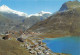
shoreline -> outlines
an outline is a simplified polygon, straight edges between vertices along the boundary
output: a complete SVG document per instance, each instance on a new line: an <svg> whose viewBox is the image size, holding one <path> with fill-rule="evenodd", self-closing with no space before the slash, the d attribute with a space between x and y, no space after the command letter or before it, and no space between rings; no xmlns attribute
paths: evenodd
<svg viewBox="0 0 80 55"><path fill-rule="evenodd" d="M14 37L10 37L7 39L6 40L11 40L15 38L16 40L16 41L21 42L19 41L23 40L22 44L19 45L21 46L27 50L29 51L29 53L34 55L34 54L38 55L36 54L43 54L46 55L44 54L52 55L54 54L59 55L60 54L65 55L62 53L55 53L50 50L46 45L46 44L42 42L43 38L39 37L36 32L36 34L27 33L27 36L26 34L22 34L17 38L23 38L21 40L17 40L18 39ZM67 55L69 54L64 54ZM3 36L5 36L4 34ZM16 35L16 34L15 33L15 35ZM10 38L11 39L9 39L9 38ZM4 40L3 39L3 41L4 41Z"/></svg>

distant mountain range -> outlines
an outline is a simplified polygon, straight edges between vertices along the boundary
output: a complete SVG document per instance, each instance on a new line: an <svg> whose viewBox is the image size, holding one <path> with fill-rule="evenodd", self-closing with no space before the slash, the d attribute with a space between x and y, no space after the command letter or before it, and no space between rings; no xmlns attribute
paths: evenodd
<svg viewBox="0 0 80 55"><path fill-rule="evenodd" d="M5 30L9 31L7 30L17 30L15 31L20 30L26 30L32 26L32 25L36 24L36 23L44 20L48 17L52 15L52 13L48 12L41 11L41 12L34 14L29 15L23 12L17 11L12 9L5 5L1 5L3 6L0 6L0 22L1 20L0 24L1 22L0 28L0 32L4 32ZM10 22L7 21L8 19L9 21ZM4 24L6 25L1 25Z"/></svg>
<svg viewBox="0 0 80 55"><path fill-rule="evenodd" d="M18 18L16 19L20 18L18 19L23 18L25 18L23 17L28 18L32 16L43 16L47 17L48 14L48 16L53 13L49 12L46 12L42 11L38 13L29 15L23 12L17 11L12 9L5 5L1 5L3 6L0 6L0 13L8 17L9 18L15 18L13 19ZM15 17L12 17L13 16Z"/></svg>
<svg viewBox="0 0 80 55"><path fill-rule="evenodd" d="M51 16L47 19L36 24L32 27L29 29L27 29L33 31L38 32L49 33L58 34L56 35L61 34L63 35L64 34L76 35L80 35L80 2L76 1L70 1L65 3L64 3L60 9L57 13Z"/></svg>

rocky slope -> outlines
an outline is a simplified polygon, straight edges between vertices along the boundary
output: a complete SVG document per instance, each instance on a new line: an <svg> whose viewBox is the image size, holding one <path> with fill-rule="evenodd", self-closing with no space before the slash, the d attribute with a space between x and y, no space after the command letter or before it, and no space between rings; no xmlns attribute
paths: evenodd
<svg viewBox="0 0 80 55"><path fill-rule="evenodd" d="M64 3L60 9L59 11L64 11L77 8L78 7L80 7L80 2L76 1L71 1Z"/></svg>
<svg viewBox="0 0 80 55"><path fill-rule="evenodd" d="M65 5L63 4L61 8L60 11L55 14L49 17L49 18L43 21L40 22L32 27L29 30L35 31L35 32L43 32L44 33L62 34L62 35L67 35L68 33L69 35L73 35L74 34L74 35L80 35L79 33L80 33L80 2L73 1L73 2L70 1L70 2L66 2ZM65 11L62 12L61 10L64 10L65 9ZM66 6L68 9L66 9ZM63 9L63 8L65 8Z"/></svg>
<svg viewBox="0 0 80 55"><path fill-rule="evenodd" d="M26 55L27 54L27 55L69 55L69 54L64 54L64 53L55 53L51 51L46 45L45 43L42 42L43 39L40 37L36 36L39 35L39 33L34 33L34 32L28 32L24 34L24 32L22 32L22 34L20 34L20 36L17 35L18 33L13 32L13 33L10 32L9 34L2 34L2 35L0 35L0 55L15 55L16 54L16 55ZM17 37L15 37L17 35ZM14 38L13 35L14 35ZM14 34L13 33L14 33Z"/></svg>
<svg viewBox="0 0 80 55"><path fill-rule="evenodd" d="M42 10L42 12L30 15L28 15L25 13L18 11L12 9L5 5L1 5L3 6L0 6L0 24L1 22L0 27L0 33L2 33L7 31L16 30L14 31L26 30L36 23L44 20L52 14L49 12L43 12ZM9 21L7 21L8 18Z"/></svg>

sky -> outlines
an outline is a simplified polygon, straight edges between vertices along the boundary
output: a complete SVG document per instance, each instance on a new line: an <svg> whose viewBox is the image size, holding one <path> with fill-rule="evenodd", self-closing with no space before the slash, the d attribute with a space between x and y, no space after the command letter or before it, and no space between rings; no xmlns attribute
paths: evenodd
<svg viewBox="0 0 80 55"><path fill-rule="evenodd" d="M0 0L0 7L2 5L6 5L12 9L23 12L29 14L39 13L41 11L52 12L53 13L58 11L62 5L64 3L68 1L71 1L69 0Z"/></svg>

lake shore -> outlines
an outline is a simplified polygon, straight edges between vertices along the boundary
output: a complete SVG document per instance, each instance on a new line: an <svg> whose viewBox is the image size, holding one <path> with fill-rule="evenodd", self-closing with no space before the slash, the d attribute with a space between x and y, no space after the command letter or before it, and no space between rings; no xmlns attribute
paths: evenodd
<svg viewBox="0 0 80 55"><path fill-rule="evenodd" d="M79 49L80 43L80 37L78 36L65 36L65 37L51 38L46 38L42 41L45 43L46 43L47 47L51 49L53 52L58 53L66 53L64 54L68 53L66 54L76 55L80 55L79 50L80 52L80 47Z"/></svg>

